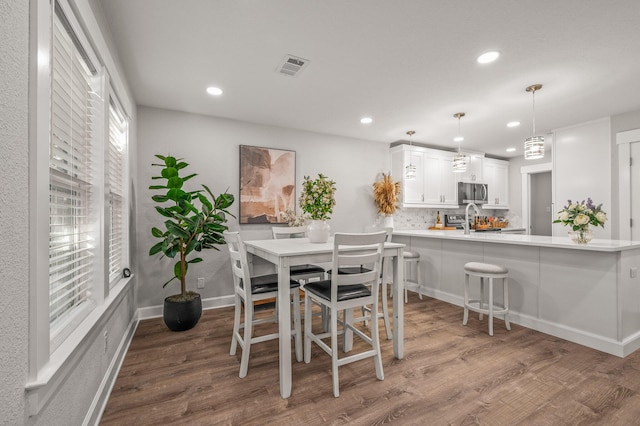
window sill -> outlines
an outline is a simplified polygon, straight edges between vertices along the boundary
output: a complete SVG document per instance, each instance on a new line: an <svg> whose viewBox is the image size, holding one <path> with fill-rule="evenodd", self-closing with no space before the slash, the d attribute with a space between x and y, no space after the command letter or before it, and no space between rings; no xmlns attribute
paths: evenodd
<svg viewBox="0 0 640 426"><path fill-rule="evenodd" d="M104 327L108 320L107 312L114 306L121 302L134 275L129 277L124 278L110 289L110 295L87 316L74 332L50 355L49 362L37 372L37 378L26 383L25 388L27 396L29 415L37 415L41 410L56 393L74 371L78 363L94 341L98 339L100 331Z"/></svg>

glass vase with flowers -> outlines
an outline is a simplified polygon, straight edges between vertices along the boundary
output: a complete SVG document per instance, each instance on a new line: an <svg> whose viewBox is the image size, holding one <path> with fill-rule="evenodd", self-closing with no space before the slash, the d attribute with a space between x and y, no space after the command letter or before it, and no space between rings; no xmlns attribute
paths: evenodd
<svg viewBox="0 0 640 426"><path fill-rule="evenodd" d="M316 243L326 242L329 238L330 232L329 224L326 221L331 217L335 203L335 190L336 192L335 182L329 179L324 175L320 173L316 179L312 179L305 175L302 187L302 192L299 200L299 204L302 211L308 215L311 220L307 230L307 234L311 242Z"/></svg>
<svg viewBox="0 0 640 426"><path fill-rule="evenodd" d="M562 208L558 213L557 219L552 223L561 223L565 226L570 226L569 236L576 244L586 244L590 242L592 238L592 232L589 225L604 227L604 224L607 220L607 215L602 209L602 204L595 205L589 197L586 201L576 202L568 201L567 205Z"/></svg>

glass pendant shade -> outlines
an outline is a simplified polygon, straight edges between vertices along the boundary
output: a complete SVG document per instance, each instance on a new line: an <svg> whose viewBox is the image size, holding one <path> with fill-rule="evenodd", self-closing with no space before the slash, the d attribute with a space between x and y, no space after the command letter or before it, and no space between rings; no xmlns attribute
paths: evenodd
<svg viewBox="0 0 640 426"><path fill-rule="evenodd" d="M409 155L409 163L405 168L405 180L415 180L416 176L416 166L412 164L411 158L412 154L412 137L414 133L415 135L415 131L406 131L407 135L409 135L410 146Z"/></svg>
<svg viewBox="0 0 640 426"><path fill-rule="evenodd" d="M531 160L543 158L545 153L544 140L544 136L535 136L535 92L543 87L541 84L536 84L534 85L528 86L525 90L532 93L533 128L533 136L526 139L524 145L524 156L525 160Z"/></svg>
<svg viewBox="0 0 640 426"><path fill-rule="evenodd" d="M459 152L454 156L452 164L453 166L453 172L456 173L464 172L467 170L468 158L467 156Z"/></svg>
<svg viewBox="0 0 640 426"><path fill-rule="evenodd" d="M545 153L544 141L544 137L540 136L533 136L525 140L524 147L524 156L526 160L530 160L543 158Z"/></svg>

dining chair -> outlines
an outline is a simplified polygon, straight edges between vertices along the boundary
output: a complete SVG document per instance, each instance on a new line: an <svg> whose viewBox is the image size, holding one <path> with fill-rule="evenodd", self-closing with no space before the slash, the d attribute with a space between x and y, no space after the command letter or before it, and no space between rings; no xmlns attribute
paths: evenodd
<svg viewBox="0 0 640 426"><path fill-rule="evenodd" d="M278 332L254 337L254 325L270 322L277 323L277 313L267 318L254 318L254 303L268 299L276 299L276 307L288 306L290 301L283 303L278 303L278 274L273 274L254 276L250 275L246 248L239 233L224 231L224 237L230 254L234 287L235 309L230 355L235 355L238 344L242 349L239 377L246 377L248 369L250 350L252 344L280 338ZM294 280L290 280L290 294L293 300L293 330L292 335L295 339L296 360L302 361L302 344L300 298L299 292L300 284ZM241 322L241 313L244 305L244 322ZM242 328L244 333L239 333Z"/></svg>
<svg viewBox="0 0 640 426"><path fill-rule="evenodd" d="M390 341L393 337L392 330L390 323L388 308L388 290L385 276L388 270L390 259L384 257L381 266L380 280L378 284L380 288L381 305L382 311L377 313L377 318L382 318L385 326L386 338ZM385 231L386 233L385 242L391 242L393 228L389 227L383 227L369 226L364 228L366 233ZM371 318L371 307L362 306L362 317L353 318L355 322L362 321L366 324ZM364 266L361 265L347 268L343 267L339 269L339 273L344 274L350 274L360 272L364 269ZM326 272L331 276L331 270Z"/></svg>
<svg viewBox="0 0 640 426"><path fill-rule="evenodd" d="M305 334L304 357L305 363L311 363L311 343L314 342L332 358L333 393L335 397L339 397L339 383L338 368L343 365L373 357L377 380L384 380L379 338L378 321L371 321L370 335L365 334L352 322L347 319L351 310L364 306L371 306L372 312L378 312L379 288L378 282L381 270L382 255L387 232L354 234L336 233L334 239L332 269L338 271L342 268L358 268L351 274L332 274L329 280L308 282L303 289L305 293ZM313 333L311 306L312 301L326 307L329 312L330 332ZM339 358L338 339L339 334L343 335L345 347L347 339L355 335L369 345L370 349ZM343 321L338 320L340 310L345 312ZM323 340L329 338L329 345ZM343 327L338 331L338 323Z"/></svg>

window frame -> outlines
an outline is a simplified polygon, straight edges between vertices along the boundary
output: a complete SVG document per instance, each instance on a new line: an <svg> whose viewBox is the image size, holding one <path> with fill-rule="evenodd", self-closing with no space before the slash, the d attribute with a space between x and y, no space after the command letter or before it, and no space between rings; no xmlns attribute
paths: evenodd
<svg viewBox="0 0 640 426"><path fill-rule="evenodd" d="M99 27L88 0L35 0L30 2L29 128L29 219L30 223L29 248L29 289L29 329L28 374L25 386L28 415L37 415L57 393L91 346L98 342L109 323L111 308L119 305L125 296L129 293L133 277L123 278L109 286L108 273L104 265L108 260L108 241L105 237L108 231L105 220L108 209L106 202L104 180L106 176L104 150L99 155L100 165L96 171L101 180L95 196L102 200L98 209L100 218L99 240L96 246L96 256L101 264L95 273L93 290L95 294L96 306L60 346L51 351L49 311L49 153L51 114L51 89L52 34L56 3L61 7L70 25L95 66L102 75L102 92L108 103L109 96L121 100L122 111L131 129L131 100ZM130 227L130 154L127 150L124 196L124 208L126 263L129 264ZM108 149L108 126L108 108L103 108L102 146ZM100 52L100 61L95 53Z"/></svg>

